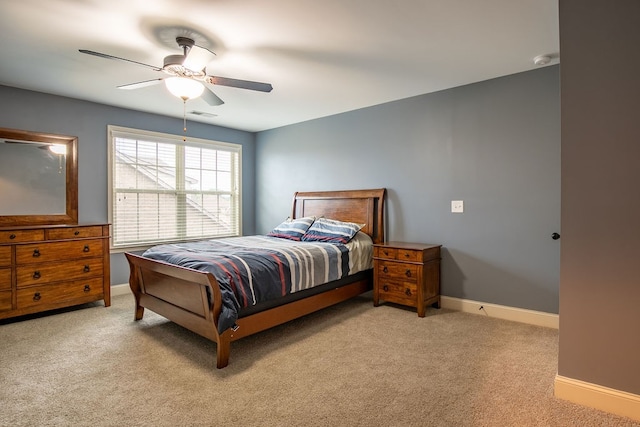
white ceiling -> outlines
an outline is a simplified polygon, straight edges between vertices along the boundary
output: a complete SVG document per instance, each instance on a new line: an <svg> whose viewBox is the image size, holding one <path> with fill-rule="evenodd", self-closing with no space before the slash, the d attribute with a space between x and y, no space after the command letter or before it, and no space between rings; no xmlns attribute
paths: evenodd
<svg viewBox="0 0 640 427"><path fill-rule="evenodd" d="M162 73L128 63L82 54L77 49L92 50L160 67L165 55L182 53L174 41L175 35L194 35L218 55L206 67L211 75L271 83L275 89L268 93L218 86L210 87L226 104L212 108L201 99L189 100L185 108L217 115L208 119L189 114L187 119L250 131L259 131L532 69L534 56L553 53L556 64L559 50L558 0L173 0L2 0L0 9L0 84L182 118L183 110L182 100L170 95L163 84L128 91L115 88L120 85L162 77Z"/></svg>

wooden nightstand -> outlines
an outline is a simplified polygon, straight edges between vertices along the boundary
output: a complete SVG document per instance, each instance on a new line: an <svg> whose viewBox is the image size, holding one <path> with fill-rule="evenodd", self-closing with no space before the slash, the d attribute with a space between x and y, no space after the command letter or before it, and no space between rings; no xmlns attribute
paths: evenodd
<svg viewBox="0 0 640 427"><path fill-rule="evenodd" d="M416 308L419 317L425 317L426 305L433 305L440 308L440 251L441 245L399 242L390 242L374 245L374 287L373 292L374 306L378 306L380 299Z"/></svg>

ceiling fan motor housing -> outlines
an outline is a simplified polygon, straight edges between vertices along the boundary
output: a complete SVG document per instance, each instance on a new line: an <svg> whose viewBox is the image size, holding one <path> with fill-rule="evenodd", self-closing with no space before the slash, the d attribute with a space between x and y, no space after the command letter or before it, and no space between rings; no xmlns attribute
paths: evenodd
<svg viewBox="0 0 640 427"><path fill-rule="evenodd" d="M163 69L166 69L176 67L176 66L182 68L183 61L187 58L183 55L169 55L164 58L164 64Z"/></svg>
<svg viewBox="0 0 640 427"><path fill-rule="evenodd" d="M176 37L176 42L183 50L183 55L169 55L164 58L163 71L168 74L173 76L203 78L206 74L202 71L190 70L183 65L189 52L194 45L194 40L186 37Z"/></svg>
<svg viewBox="0 0 640 427"><path fill-rule="evenodd" d="M164 64L162 70L166 73L172 76L185 77L192 77L200 79L204 78L205 75L204 70L202 71L191 70L185 67L183 64L186 58L186 55L169 55L164 58Z"/></svg>

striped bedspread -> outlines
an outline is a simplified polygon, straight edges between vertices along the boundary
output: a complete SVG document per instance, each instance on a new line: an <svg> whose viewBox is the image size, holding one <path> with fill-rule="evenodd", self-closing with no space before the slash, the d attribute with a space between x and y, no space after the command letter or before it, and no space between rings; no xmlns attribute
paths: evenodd
<svg viewBox="0 0 640 427"><path fill-rule="evenodd" d="M350 264L350 246L338 244L315 242L300 242L268 236L258 235L184 243L160 245L148 249L142 256L198 270L212 273L219 283L223 296L223 309L219 324L220 333L234 325L240 309L278 298L288 294L339 279L363 269Z"/></svg>

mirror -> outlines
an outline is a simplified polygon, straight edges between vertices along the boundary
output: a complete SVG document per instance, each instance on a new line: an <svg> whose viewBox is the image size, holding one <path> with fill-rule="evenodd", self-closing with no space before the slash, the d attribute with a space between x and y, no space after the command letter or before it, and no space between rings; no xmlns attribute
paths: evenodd
<svg viewBox="0 0 640 427"><path fill-rule="evenodd" d="M78 214L77 153L77 137L71 136L48 134L14 129L0 128L0 227L53 224L77 224Z"/></svg>

